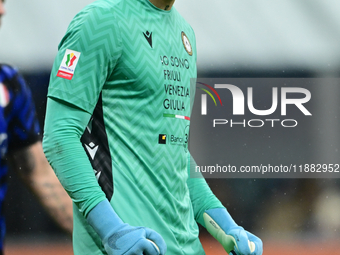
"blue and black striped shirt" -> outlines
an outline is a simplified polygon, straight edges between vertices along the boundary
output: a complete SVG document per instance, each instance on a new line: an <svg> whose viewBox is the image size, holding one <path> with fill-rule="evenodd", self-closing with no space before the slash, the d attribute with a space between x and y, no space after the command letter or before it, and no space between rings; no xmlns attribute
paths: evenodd
<svg viewBox="0 0 340 255"><path fill-rule="evenodd" d="M11 152L25 147L37 142L40 138L40 133L39 124L36 115L33 101L30 90L22 78L15 69L7 65L0 64L0 239L0 254L2 254L3 243L5 232L5 222L3 212L3 203L7 188L6 180L7 172L7 165L6 158Z"/></svg>

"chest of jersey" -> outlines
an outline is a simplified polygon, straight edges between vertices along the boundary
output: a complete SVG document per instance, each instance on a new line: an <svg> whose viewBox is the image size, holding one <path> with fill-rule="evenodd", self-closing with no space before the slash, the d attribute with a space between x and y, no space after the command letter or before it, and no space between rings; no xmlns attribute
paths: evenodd
<svg viewBox="0 0 340 255"><path fill-rule="evenodd" d="M155 15L150 18L146 15L136 16L137 22L122 18L120 21L122 38L122 53L110 78L112 82L106 83L115 86L115 91L114 96L121 98L125 98L136 99L135 104L152 105L154 108L163 109L164 113L185 116L190 115L190 99L192 92L190 88L190 79L196 77L196 58L193 47L194 37L190 27L180 23L176 18L176 15Z"/></svg>
<svg viewBox="0 0 340 255"><path fill-rule="evenodd" d="M107 79L102 90L102 104L109 142L112 146L112 155L120 155L116 160L119 164L124 165L123 158L129 158L128 163L133 166L131 158L141 158L151 166L151 161L164 162L158 169L184 169L186 164L187 141L189 132L191 107L195 89L190 79L196 78L196 55L194 34L190 26L174 11L173 15L148 15L144 12L140 15L131 15L129 19L122 15L116 14L120 28L122 50L119 58ZM185 172L177 171L179 175ZM160 160L166 156L167 160ZM139 161L135 165L140 165ZM123 166L127 168L131 166Z"/></svg>

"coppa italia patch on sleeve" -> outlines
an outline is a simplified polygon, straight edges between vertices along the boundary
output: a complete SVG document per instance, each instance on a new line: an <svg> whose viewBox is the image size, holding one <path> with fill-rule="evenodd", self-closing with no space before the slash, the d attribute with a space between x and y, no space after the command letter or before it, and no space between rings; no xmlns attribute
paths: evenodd
<svg viewBox="0 0 340 255"><path fill-rule="evenodd" d="M57 76L66 79L71 80L73 77L74 72L76 67L81 53L79 52L67 49L64 56L58 71Z"/></svg>

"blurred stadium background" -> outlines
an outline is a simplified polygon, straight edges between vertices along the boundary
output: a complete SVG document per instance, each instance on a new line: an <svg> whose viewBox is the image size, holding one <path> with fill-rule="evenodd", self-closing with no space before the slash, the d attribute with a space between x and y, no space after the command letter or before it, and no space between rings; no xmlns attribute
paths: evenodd
<svg viewBox="0 0 340 255"><path fill-rule="evenodd" d="M340 2L336 0L281 0L273 1L263 0L251 1L213 0L202 2L191 0L177 0L175 6L194 28L197 39L199 77L297 77L320 78L327 77L340 78ZM269 255L292 254L340 254L340 186L339 179L208 179L208 183L239 224L260 236L264 242L264 254ZM33 92L42 126L50 70L57 50L57 46L73 16L84 6L92 1L88 0L60 1L55 2L42 0L20 1L7 0L6 4L7 14L4 18L0 32L0 62L16 66L24 75ZM6 202L7 220L7 243L6 254L72 254L71 238L65 235L49 218L16 177L10 173L9 180L9 190ZM321 163L339 163L340 121L339 85L327 94L322 94L322 88L317 96L322 97L328 102L317 107L324 113L323 119L317 121L325 123L314 132L310 132L308 127L290 138L285 136L275 142L288 156L281 156L288 162L298 157L302 157L306 163L316 163L314 159L329 160ZM221 156L226 160L230 157L238 157L240 161L250 159L256 156L252 149L261 151L262 141L266 134L241 131L236 134L227 135ZM211 147L205 146L207 141L200 136L200 123L194 119L192 125L194 139L199 146L195 146L194 155L198 155L200 165L204 165L216 153ZM208 254L223 254L222 248L202 230L202 241ZM239 147L240 137L252 138L246 155L233 155L233 148ZM212 139L221 139L221 134L211 133Z"/></svg>

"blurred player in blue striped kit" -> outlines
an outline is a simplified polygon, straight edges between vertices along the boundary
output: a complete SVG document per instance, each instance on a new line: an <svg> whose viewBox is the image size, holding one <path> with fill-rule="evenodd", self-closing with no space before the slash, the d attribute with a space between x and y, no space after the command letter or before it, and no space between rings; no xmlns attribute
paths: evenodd
<svg viewBox="0 0 340 255"><path fill-rule="evenodd" d="M5 232L5 221L3 213L4 199L7 189L6 179L8 171L8 165L17 171L19 175L28 187L38 198L41 203L62 228L72 233L72 205L71 200L60 184L52 169L50 167L43 153L41 141L39 124L36 117L35 108L30 91L24 80L16 70L8 65L0 64L0 165L0 254L3 254L3 243ZM5 14L4 1L0 0L0 26L1 24L1 17Z"/></svg>

